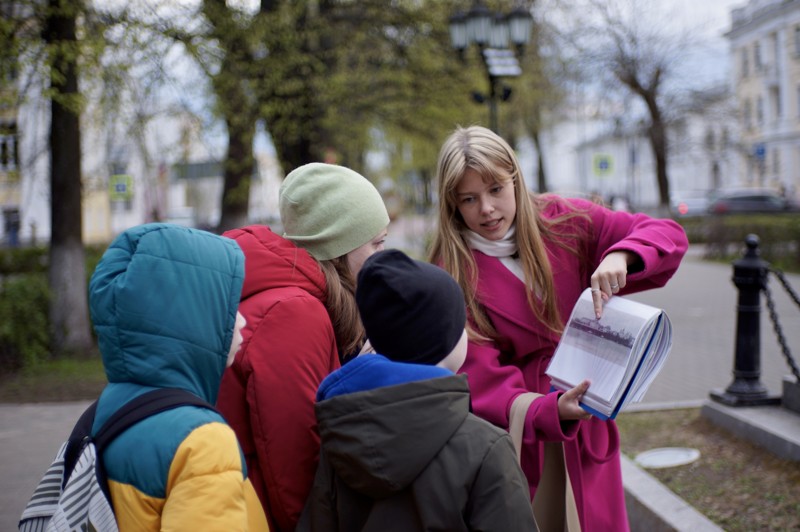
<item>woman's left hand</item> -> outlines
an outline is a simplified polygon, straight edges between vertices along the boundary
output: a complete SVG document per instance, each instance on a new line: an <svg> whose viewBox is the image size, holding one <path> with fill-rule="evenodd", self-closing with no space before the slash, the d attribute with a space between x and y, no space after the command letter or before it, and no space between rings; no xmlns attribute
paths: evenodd
<svg viewBox="0 0 800 532"><path fill-rule="evenodd" d="M560 395L558 399L558 409L559 419L563 421L588 419L592 416L580 406L580 402L590 385L590 380L583 380L580 384Z"/></svg>
<svg viewBox="0 0 800 532"><path fill-rule="evenodd" d="M602 312L603 302L608 300L611 296L618 293L626 284L628 265L632 263L637 259L637 255L628 251L615 251L607 255L599 265L591 277L591 288L595 312L598 319L602 316Z"/></svg>

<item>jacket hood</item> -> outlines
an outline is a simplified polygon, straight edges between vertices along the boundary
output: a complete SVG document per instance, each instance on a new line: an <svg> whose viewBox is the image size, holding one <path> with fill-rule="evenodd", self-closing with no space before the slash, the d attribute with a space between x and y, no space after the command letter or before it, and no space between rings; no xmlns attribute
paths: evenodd
<svg viewBox="0 0 800 532"><path fill-rule="evenodd" d="M225 232L223 235L235 240L247 256L245 280L242 292L242 300L246 299L254 294L271 289L286 287L299 287L324 303L326 292L325 278L317 261L305 250L275 233L267 226L254 225Z"/></svg>
<svg viewBox="0 0 800 532"><path fill-rule="evenodd" d="M469 393L466 377L438 367L394 362L379 355L362 355L330 375L320 387L321 397L330 397L317 403L316 412L323 450L337 475L351 488L372 498L386 497L408 486L436 456L464 421L469 412Z"/></svg>
<svg viewBox="0 0 800 532"><path fill-rule="evenodd" d="M182 388L214 404L231 345L237 309L244 279L244 254L232 240L202 231L168 224L146 224L125 231L112 242L95 269L89 284L90 312L97 335L107 377L110 383L131 383L144 386Z"/></svg>

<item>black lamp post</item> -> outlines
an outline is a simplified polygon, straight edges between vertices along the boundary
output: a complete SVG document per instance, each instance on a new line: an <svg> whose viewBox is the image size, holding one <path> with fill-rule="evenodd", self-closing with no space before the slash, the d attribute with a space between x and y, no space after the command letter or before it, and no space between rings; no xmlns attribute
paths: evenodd
<svg viewBox="0 0 800 532"><path fill-rule="evenodd" d="M498 91L498 80L503 77L515 77L521 74L518 57L530 41L532 22L532 17L529 11L520 6L505 14L492 12L480 0L476 0L468 13L458 12L450 18L449 25L452 44L462 58L467 48L473 43L478 46L489 84L489 93L488 97L490 129L497 132L497 98L507 100L510 95L510 90ZM487 100L486 96L476 92L473 96L479 103ZM513 45L513 49L509 48L509 44Z"/></svg>

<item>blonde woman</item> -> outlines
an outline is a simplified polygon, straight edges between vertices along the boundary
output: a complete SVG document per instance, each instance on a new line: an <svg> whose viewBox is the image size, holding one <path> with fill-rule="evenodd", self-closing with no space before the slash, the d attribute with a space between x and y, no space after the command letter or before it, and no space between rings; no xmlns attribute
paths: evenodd
<svg viewBox="0 0 800 532"><path fill-rule="evenodd" d="M240 309L247 321L241 351L224 375L217 405L235 431L243 447L249 476L266 511L272 530L294 530L311 487L319 456L319 441L314 410L315 396L321 381L351 355L357 354L365 340L354 296L356 276L366 258L384 247L389 218L380 194L364 176L342 166L314 163L296 169L285 178L278 195L284 236L272 232L267 226L255 225L224 233L244 250L246 271Z"/></svg>
<svg viewBox="0 0 800 532"><path fill-rule="evenodd" d="M628 528L619 458L619 437L615 423L592 418L577 404L590 385L587 380L568 392L552 392L545 371L562 332L563 325L583 289L592 287L597 316L602 314L603 302L612 296L663 286L676 270L688 246L684 230L673 221L654 219L645 215L613 211L587 201L532 194L526 187L515 153L503 139L488 129L476 126L456 129L441 147L438 164L439 218L430 259L448 271L462 287L468 312L470 338L467 359L461 371L468 375L474 412L496 425L509 429L520 453L521 465L527 477L536 518L542 530L624 530Z"/></svg>

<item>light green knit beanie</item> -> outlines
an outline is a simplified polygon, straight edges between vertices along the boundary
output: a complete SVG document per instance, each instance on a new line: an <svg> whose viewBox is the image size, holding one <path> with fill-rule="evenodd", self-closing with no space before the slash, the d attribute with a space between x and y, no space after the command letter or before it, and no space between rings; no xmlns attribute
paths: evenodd
<svg viewBox="0 0 800 532"><path fill-rule="evenodd" d="M310 163L295 169L284 179L279 192L279 209L285 237L306 250L318 260L329 260L342 256L367 243L389 224L389 217L383 201L378 191L371 182L357 172L342 166L319 163Z"/></svg>

